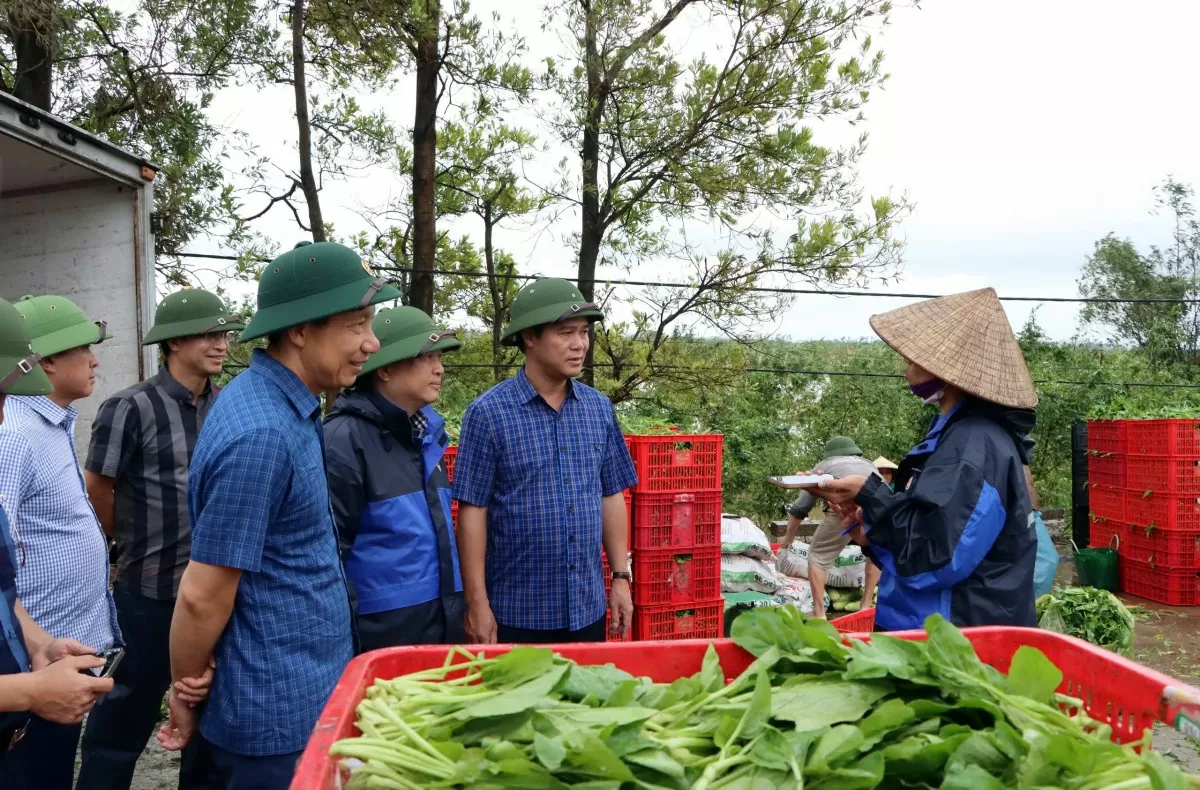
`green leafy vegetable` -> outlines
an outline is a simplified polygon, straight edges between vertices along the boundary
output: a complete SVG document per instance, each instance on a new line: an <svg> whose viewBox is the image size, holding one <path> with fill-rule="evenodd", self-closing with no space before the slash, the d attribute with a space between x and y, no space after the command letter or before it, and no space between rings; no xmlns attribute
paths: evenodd
<svg viewBox="0 0 1200 790"><path fill-rule="evenodd" d="M576 665L542 648L521 648L489 660L455 647L442 667L373 683L357 710L361 736L340 741L331 749L349 771L348 790L371 788L582 788L586 790L775 790L857 790L919 788L962 790L1050 787L1077 790L1200 790L1200 781L1148 751L1111 743L1111 728L1088 717L1080 701L1057 695L1063 675L1039 650L1021 646L1006 676L980 661L967 638L937 615L926 621L926 642L876 635L868 642L842 643L825 621L810 621L794 609L756 609L734 622L735 640L757 658L729 683L711 645L697 674L660 685L610 667Z"/></svg>
<svg viewBox="0 0 1200 790"><path fill-rule="evenodd" d="M1074 587L1057 590L1038 599L1036 609L1040 628L1074 636L1127 657L1132 657L1135 618L1128 608L1109 591L1089 587Z"/></svg>

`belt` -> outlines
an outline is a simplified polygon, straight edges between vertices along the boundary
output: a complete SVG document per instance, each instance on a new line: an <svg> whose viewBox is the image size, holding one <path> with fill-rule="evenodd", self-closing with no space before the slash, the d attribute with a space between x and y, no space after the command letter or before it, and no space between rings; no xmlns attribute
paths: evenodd
<svg viewBox="0 0 1200 790"><path fill-rule="evenodd" d="M24 737L29 723L28 719L18 727L0 731L0 753L13 751Z"/></svg>

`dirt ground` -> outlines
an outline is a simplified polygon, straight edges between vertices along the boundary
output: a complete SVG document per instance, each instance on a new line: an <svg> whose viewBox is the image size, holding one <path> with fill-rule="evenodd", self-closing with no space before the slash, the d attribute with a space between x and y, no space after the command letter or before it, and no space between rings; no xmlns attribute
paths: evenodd
<svg viewBox="0 0 1200 790"><path fill-rule="evenodd" d="M1140 663L1189 684L1200 686L1200 608L1173 608L1134 597L1121 595L1129 605L1137 607L1138 619L1135 636L1135 659ZM175 790L180 758L163 750L155 739L146 749L139 763L132 786L133 790ZM1154 748L1190 772L1200 774L1200 744L1168 727L1157 727L1154 734ZM1060 564L1059 583L1074 584L1074 566L1067 559ZM1061 552L1065 558L1070 556L1069 551Z"/></svg>

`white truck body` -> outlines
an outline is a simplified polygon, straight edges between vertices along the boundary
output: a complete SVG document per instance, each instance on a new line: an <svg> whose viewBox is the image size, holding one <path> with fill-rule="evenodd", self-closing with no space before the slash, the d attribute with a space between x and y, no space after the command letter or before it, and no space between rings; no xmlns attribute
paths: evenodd
<svg viewBox="0 0 1200 790"><path fill-rule="evenodd" d="M27 294L57 293L74 301L94 320L106 320L111 337L94 349L99 362L93 396L74 405L80 416L76 433L77 451L82 461L87 449L92 421L100 404L112 394L145 378L156 369L157 349L141 347L142 338L151 325L156 304L154 250L152 227L154 165L6 94L0 93L0 296L12 302Z"/></svg>

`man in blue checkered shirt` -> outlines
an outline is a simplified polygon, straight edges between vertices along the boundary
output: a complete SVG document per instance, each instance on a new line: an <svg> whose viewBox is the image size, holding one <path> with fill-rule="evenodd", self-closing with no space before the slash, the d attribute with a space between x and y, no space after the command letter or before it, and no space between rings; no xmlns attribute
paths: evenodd
<svg viewBox="0 0 1200 790"><path fill-rule="evenodd" d="M180 583L169 639L173 680L197 676L215 656L215 674L209 701L199 725L227 788L286 788L320 713L354 651L350 598L340 559L327 487L318 393L352 385L370 354L380 350L371 325L375 302L398 298L399 292L374 275L354 252L337 243L303 243L269 263L259 283L258 311L242 335L243 340L268 337L267 349L254 350L250 368L224 389L203 426L189 470L189 502L193 523L191 558ZM195 732L196 713L173 687L168 698L171 720L158 737L169 750L181 749Z"/></svg>
<svg viewBox="0 0 1200 790"><path fill-rule="evenodd" d="M580 374L588 346L590 323L604 317L597 305L585 301L576 287L564 279L542 278L522 288L512 305L502 341L522 349L526 363L515 377L492 388L469 406L464 416L455 470L454 491L460 505L458 537L467 614L467 637L476 643L536 643L604 641L606 609L611 605L613 634L628 634L633 614L627 558L628 521L622 492L638 480L611 403L597 391L572 379ZM611 598L606 602L601 550L613 568Z"/></svg>

